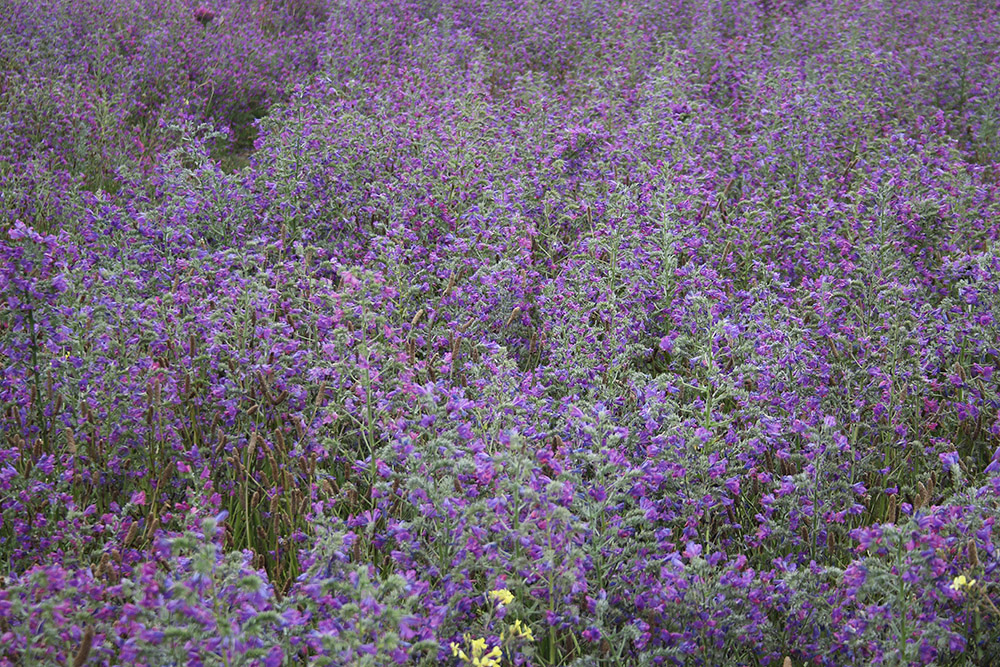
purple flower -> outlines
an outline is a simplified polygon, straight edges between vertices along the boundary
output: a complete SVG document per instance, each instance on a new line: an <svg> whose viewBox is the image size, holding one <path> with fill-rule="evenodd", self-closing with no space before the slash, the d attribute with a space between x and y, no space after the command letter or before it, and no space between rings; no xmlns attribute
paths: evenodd
<svg viewBox="0 0 1000 667"><path fill-rule="evenodd" d="M959 459L959 453L953 450L952 452L940 453L939 456L945 472L949 472L953 466L958 465Z"/></svg>
<svg viewBox="0 0 1000 667"><path fill-rule="evenodd" d="M990 464L985 468L985 472L989 474L994 474L1000 471L1000 446L994 452Z"/></svg>
<svg viewBox="0 0 1000 667"><path fill-rule="evenodd" d="M265 667L279 667L284 662L284 654L281 648L277 646L274 646L267 655L264 660Z"/></svg>

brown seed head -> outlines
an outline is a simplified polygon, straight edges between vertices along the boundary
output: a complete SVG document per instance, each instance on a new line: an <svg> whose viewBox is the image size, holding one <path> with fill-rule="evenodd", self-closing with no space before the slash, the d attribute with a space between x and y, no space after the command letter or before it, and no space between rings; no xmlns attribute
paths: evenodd
<svg viewBox="0 0 1000 667"><path fill-rule="evenodd" d="M93 626L88 626L86 629L82 638L80 646L73 660L73 667L81 667L85 664L91 650L94 636L94 630Z"/></svg>

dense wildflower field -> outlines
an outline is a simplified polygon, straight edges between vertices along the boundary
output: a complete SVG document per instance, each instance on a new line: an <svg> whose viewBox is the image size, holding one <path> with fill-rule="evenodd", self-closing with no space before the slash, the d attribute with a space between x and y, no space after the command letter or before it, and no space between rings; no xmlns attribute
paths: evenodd
<svg viewBox="0 0 1000 667"><path fill-rule="evenodd" d="M0 665L474 665L479 667L662 665L1000 665L1000 6L973 0L262 0L0 0Z"/></svg>

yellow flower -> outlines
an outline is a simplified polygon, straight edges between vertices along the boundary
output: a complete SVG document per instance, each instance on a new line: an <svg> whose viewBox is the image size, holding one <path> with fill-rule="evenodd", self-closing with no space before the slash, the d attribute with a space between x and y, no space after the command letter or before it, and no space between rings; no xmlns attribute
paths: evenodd
<svg viewBox="0 0 1000 667"><path fill-rule="evenodd" d="M519 619L509 626L510 633L512 637L524 639L530 642L534 641L533 633L530 627L521 624L523 623Z"/></svg>
<svg viewBox="0 0 1000 667"><path fill-rule="evenodd" d="M488 596L504 605L510 604L514 599L513 595L509 590L505 589L491 590Z"/></svg>
<svg viewBox="0 0 1000 667"><path fill-rule="evenodd" d="M497 647L493 647L489 653L479 658L474 658L472 663L474 667L499 667L502 656L501 648Z"/></svg>
<svg viewBox="0 0 1000 667"><path fill-rule="evenodd" d="M502 650L498 647L494 647L486 653L487 643L484 638L470 639L468 635L464 635L465 641L469 643L472 656L471 658L454 642L449 645L454 656L458 657L461 661L474 667L500 667L502 656Z"/></svg>
<svg viewBox="0 0 1000 667"><path fill-rule="evenodd" d="M967 579L965 575L960 575L955 577L951 586L952 589L957 591L963 588L970 588L976 583L976 579Z"/></svg>

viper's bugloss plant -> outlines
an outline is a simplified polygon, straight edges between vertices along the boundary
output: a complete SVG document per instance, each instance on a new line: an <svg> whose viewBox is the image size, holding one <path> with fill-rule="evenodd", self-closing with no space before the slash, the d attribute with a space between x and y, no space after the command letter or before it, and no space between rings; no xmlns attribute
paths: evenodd
<svg viewBox="0 0 1000 667"><path fill-rule="evenodd" d="M320 0L19 3L0 15L0 665L625 665L991 665L997 663L1000 487L1000 259L996 6L972 2L683 2Z"/></svg>

